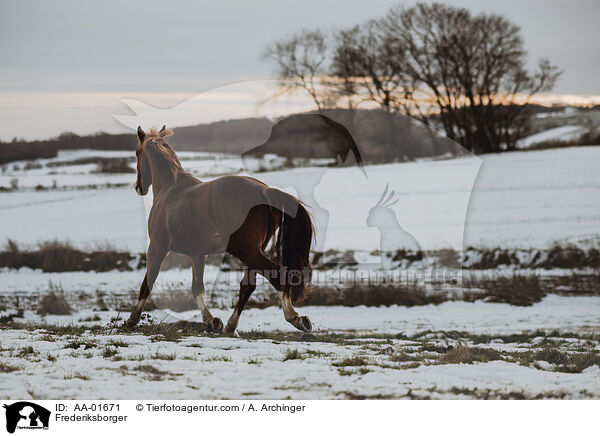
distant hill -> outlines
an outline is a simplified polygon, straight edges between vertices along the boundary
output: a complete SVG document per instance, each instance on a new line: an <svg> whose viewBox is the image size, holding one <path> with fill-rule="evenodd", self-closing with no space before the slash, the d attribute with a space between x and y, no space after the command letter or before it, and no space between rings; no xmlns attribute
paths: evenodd
<svg viewBox="0 0 600 436"><path fill-rule="evenodd" d="M178 150L195 151L215 151L229 153L238 153L258 144L267 138L273 123L266 118L252 118L248 119L223 121L207 124L176 128L176 133L169 142ZM135 134L109 134L103 132L82 136L69 132L65 132L57 137L46 140L34 141L14 140L10 142L0 142L0 165L13 161L55 157L59 150L88 149L105 150L135 150L137 146L137 140Z"/></svg>
<svg viewBox="0 0 600 436"><path fill-rule="evenodd" d="M264 142L269 136L273 122L267 118L246 118L248 119L229 120L191 126L174 128L176 134L168 141L176 150L195 151L208 151L238 154Z"/></svg>
<svg viewBox="0 0 600 436"><path fill-rule="evenodd" d="M396 134L396 143L392 148L389 143L389 132L390 120L385 112L378 110L355 110L333 109L322 111L323 114L344 125L351 133L363 155L366 163L372 163L408 160L425 156L458 155L464 153L462 147L422 124L407 116L394 115L394 127ZM270 120L266 118L248 118L246 119L228 120L177 128L170 142L176 150L221 152L239 154L261 145L269 138L272 126L279 120ZM67 132L55 138L39 141L14 140L10 142L0 142L0 164L4 164L12 161L54 157L61 150L84 149L113 150L135 150L137 144L135 134L109 134L103 132L82 136ZM297 139L286 143L282 142L276 152L285 157L327 157L326 145L315 142L310 148L312 156L305 156L307 147L301 149L302 156L298 156L299 148L295 146ZM539 113L557 111L556 107L551 108L535 105L528 105L527 112L532 117ZM298 138L297 132L290 132L290 137Z"/></svg>

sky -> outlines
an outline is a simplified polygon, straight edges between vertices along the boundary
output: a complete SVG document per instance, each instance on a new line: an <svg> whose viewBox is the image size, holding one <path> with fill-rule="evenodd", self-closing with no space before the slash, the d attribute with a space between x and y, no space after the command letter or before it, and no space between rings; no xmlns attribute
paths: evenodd
<svg viewBox="0 0 600 436"><path fill-rule="evenodd" d="M285 0L167 2L143 1L122 2L106 0L102 2L3 0L0 6L0 139L6 140L16 136L29 139L50 137L67 130L79 133L127 131L112 115L130 111L120 101L125 98L141 100L150 105L167 107L211 89L249 80L265 80L274 78L273 66L260 60L260 55L267 43L302 29L318 27L330 32L379 16L396 3L411 5L413 1L369 0L305 0L301 2ZM541 57L547 57L565 72L552 94L579 102L589 101L600 94L600 33L597 22L600 12L600 2L593 0L556 1L552 0L449 0L449 4L466 7L475 12L485 11L501 14L520 26L532 64ZM214 114L227 114L227 105L221 100ZM240 115L232 109L230 118Z"/></svg>

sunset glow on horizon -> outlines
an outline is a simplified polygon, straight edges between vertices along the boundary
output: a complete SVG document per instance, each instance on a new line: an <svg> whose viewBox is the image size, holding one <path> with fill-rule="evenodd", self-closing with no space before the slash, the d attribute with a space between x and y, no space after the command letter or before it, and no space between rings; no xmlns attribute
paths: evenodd
<svg viewBox="0 0 600 436"><path fill-rule="evenodd" d="M4 93L0 95L0 140L9 141L16 137L28 140L47 139L66 131L84 135L102 131L110 133L126 133L131 131L112 116L121 115L125 117L133 113L122 101L136 101L154 108L167 109L179 106L177 121L169 119L164 121L175 127L215 122L223 120L265 116L271 118L295 112L303 112L317 109L307 95L299 91L292 96L267 101L270 91L262 85L270 81L257 81L255 82L242 82L246 89L239 89L239 84L228 85L199 93L165 92L132 93L124 92L28 92ZM532 103L548 106L557 105L589 106L600 104L600 95L549 94L539 95L532 99ZM251 92L247 84L262 84ZM369 104L362 104L360 108L368 108Z"/></svg>

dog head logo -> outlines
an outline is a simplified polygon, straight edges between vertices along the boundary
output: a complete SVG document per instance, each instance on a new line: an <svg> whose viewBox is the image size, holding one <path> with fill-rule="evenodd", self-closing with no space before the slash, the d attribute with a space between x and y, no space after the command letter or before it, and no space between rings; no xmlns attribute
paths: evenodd
<svg viewBox="0 0 600 436"><path fill-rule="evenodd" d="M43 407L31 402L18 402L10 405L4 405L6 417L6 428L9 433L14 433L17 428L22 429L48 429L50 416L51 412Z"/></svg>

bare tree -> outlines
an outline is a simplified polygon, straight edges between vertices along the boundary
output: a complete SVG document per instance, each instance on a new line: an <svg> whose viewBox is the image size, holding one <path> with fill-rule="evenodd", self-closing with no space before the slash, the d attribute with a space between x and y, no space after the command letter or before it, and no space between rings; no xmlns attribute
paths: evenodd
<svg viewBox="0 0 600 436"><path fill-rule="evenodd" d="M361 100L376 102L388 115L388 140L384 145L386 157L393 159L403 156L403 151L398 149L397 135L412 126L406 122L401 132L397 128L398 113L414 116L431 126L441 126L447 136L475 153L492 152L514 148L528 121L525 106L537 93L551 91L562 73L546 59L541 59L533 72L526 68L527 57L520 28L501 16L490 14L473 15L466 9L435 3L418 3L412 7L395 6L381 18L338 32L333 45L331 62L328 66L328 50L325 38L319 30L305 31L274 43L267 48L263 58L276 62L278 78L294 81L283 85L281 92L289 92L299 88L306 89L319 111L346 96L350 114ZM330 85L339 90L333 92L322 84Z"/></svg>
<svg viewBox="0 0 600 436"><path fill-rule="evenodd" d="M361 102L360 89L360 78L356 76L354 61L356 47L354 34L350 31L340 31L337 35L336 43L334 49L333 57L329 72L327 83L334 94L332 98L336 103L341 100L345 100L348 113L349 129L353 130L355 110Z"/></svg>
<svg viewBox="0 0 600 436"><path fill-rule="evenodd" d="M271 61L277 66L277 77L283 81L280 88L280 94L292 92L300 88L305 90L310 96L320 112L326 106L327 96L320 89L320 79L326 75L327 49L326 39L323 33L318 30L305 30L277 41L267 47L262 56L263 60Z"/></svg>
<svg viewBox="0 0 600 436"><path fill-rule="evenodd" d="M361 26L356 26L339 32L336 39L330 73L333 78L337 78L349 91L361 95L364 99L378 103L388 115L388 140L386 144L386 156L391 159L397 157L397 134L395 112L406 104L406 94L411 92L410 84L412 79L405 74L401 53L397 51L396 40L391 40L382 27L380 20L372 20Z"/></svg>
<svg viewBox="0 0 600 436"><path fill-rule="evenodd" d="M433 115L439 117L447 136L476 153L497 151L513 148L527 120L522 113L524 106L535 94L551 90L560 76L559 70L546 59L539 60L537 70L530 72L526 70L526 53L519 27L500 16L491 14L472 15L468 10L444 5L439 3L427 4L420 3L411 8L395 7L382 19L384 32L397 50L394 54L402 62L407 74L414 79L413 108L420 119L428 123Z"/></svg>

